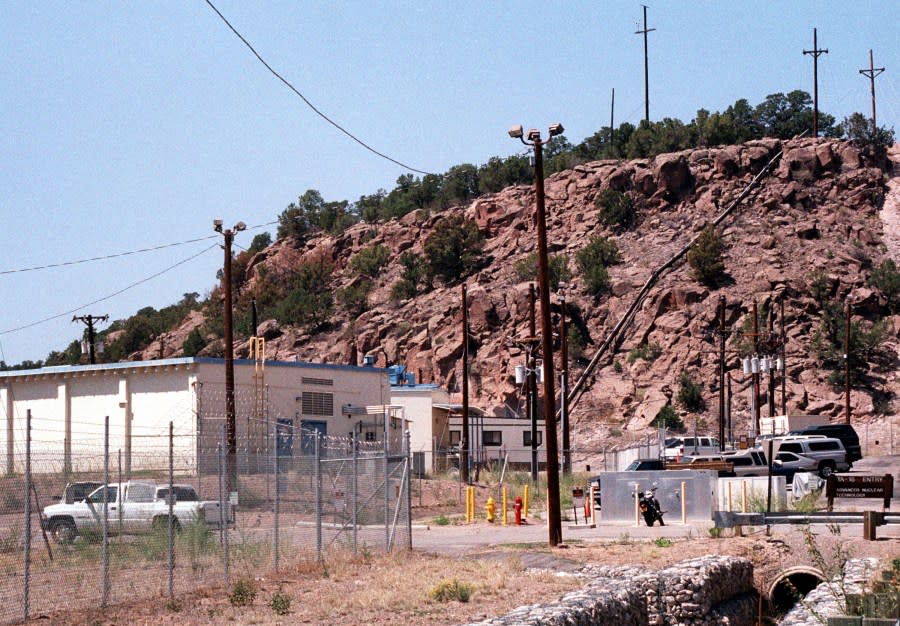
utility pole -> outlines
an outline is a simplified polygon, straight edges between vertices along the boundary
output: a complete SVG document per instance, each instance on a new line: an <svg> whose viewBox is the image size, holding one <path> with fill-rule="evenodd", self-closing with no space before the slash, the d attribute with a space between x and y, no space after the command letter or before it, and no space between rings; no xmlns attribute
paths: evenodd
<svg viewBox="0 0 900 626"><path fill-rule="evenodd" d="M643 30L636 31L635 34L643 34L644 54L644 69L645 103L645 121L649 123L649 98L648 75L648 41L647 34L657 29L647 29L647 5L643 5Z"/></svg>
<svg viewBox="0 0 900 626"><path fill-rule="evenodd" d="M614 114L615 94L615 90L616 89L612 88L611 100L610 117L610 127L609 140L610 150L613 146L614 134ZM610 152L608 156L613 156L614 153Z"/></svg>
<svg viewBox="0 0 900 626"><path fill-rule="evenodd" d="M96 316L88 314L90 315L78 316L73 316L72 322L81 321L87 326L88 333L89 353L89 364L96 364L94 322L104 322L108 321L108 315Z"/></svg>
<svg viewBox="0 0 900 626"><path fill-rule="evenodd" d="M781 361L781 409L783 415L787 415L786 398L786 382L787 374L786 351L785 311L784 296L783 293L780 302L780 317L781 331L780 335Z"/></svg>
<svg viewBox="0 0 900 626"><path fill-rule="evenodd" d="M851 326L851 304L849 298L846 303L844 355L845 365L845 422L849 425L851 422L850 393L850 348Z"/></svg>
<svg viewBox="0 0 900 626"><path fill-rule="evenodd" d="M463 483L469 484L469 415L468 392L468 329L467 306L467 293L466 286L464 283L461 288L462 296L462 335L463 339L462 360L462 429L460 447L460 478Z"/></svg>
<svg viewBox="0 0 900 626"><path fill-rule="evenodd" d="M560 408L563 456L563 474L567 475L571 474L571 462L570 429L567 398L568 390L568 362L566 304L566 298L565 291L561 289L560 294L561 313L560 322L560 340L561 368L560 377L561 381L560 402Z"/></svg>
<svg viewBox="0 0 900 626"><path fill-rule="evenodd" d="M813 59L813 104L814 108L813 113L813 137L818 137L818 96L817 73L817 62L818 58L821 54L828 53L828 49L819 49L817 45L817 31L814 27L813 40L813 50L803 50L804 55L812 55Z"/></svg>
<svg viewBox="0 0 900 626"><path fill-rule="evenodd" d="M719 394L718 403L719 401L719 431L718 429L720 451L725 450L725 342L726 332L725 328L726 316L726 300L724 295L720 295L718 304L719 308Z"/></svg>
<svg viewBox="0 0 900 626"><path fill-rule="evenodd" d="M529 285L530 319L528 343L529 347L528 354L528 406L531 423L531 477L533 482L537 483L539 470L537 431L537 392L536 369L536 300L535 287L533 283Z"/></svg>
<svg viewBox="0 0 900 626"><path fill-rule="evenodd" d="M226 459L226 477L229 493L235 493L237 489L236 434L236 417L234 387L234 350L232 296L232 244L235 234L246 229L245 222L239 222L231 229L223 229L223 223L221 219L214 219L214 230L223 235L224 243L223 282L224 302L223 300L224 318L225 385L226 435L227 454Z"/></svg>
<svg viewBox="0 0 900 626"><path fill-rule="evenodd" d="M870 78L872 114L872 125L873 139L877 132L876 111L875 82L876 77L885 71L884 67L878 68L874 68L873 55L871 48L869 51L869 56L870 64L868 69L860 69L859 73Z"/></svg>
<svg viewBox="0 0 900 626"><path fill-rule="evenodd" d="M760 433L760 408L759 403L760 373L757 371L752 373L752 384L754 420L754 432L757 437ZM758 358L759 348L759 338L758 315L757 303L755 299L753 301L752 313L753 317L752 322L752 327L754 346L754 356Z"/></svg>
<svg viewBox="0 0 900 626"><path fill-rule="evenodd" d="M769 374L768 389L768 415L771 419L775 414L775 398L774 394L775 382L775 373L776 367L769 367L768 376ZM774 316L773 307L770 305L768 309L768 325L767 344L771 347L771 342L774 336Z"/></svg>

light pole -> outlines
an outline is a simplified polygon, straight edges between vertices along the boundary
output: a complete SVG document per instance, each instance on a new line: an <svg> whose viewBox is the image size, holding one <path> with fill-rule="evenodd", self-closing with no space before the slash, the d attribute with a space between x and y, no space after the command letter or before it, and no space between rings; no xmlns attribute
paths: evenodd
<svg viewBox="0 0 900 626"><path fill-rule="evenodd" d="M545 371L543 372L545 433L546 451L548 508L548 526L549 544L556 547L562 540L560 503L558 449L556 421L553 363L552 328L551 324L546 223L542 153L543 143L539 129L529 129L526 141L523 135L523 127L519 125L508 130L510 137L519 139L523 144L534 147L536 216L538 242L538 277L541 314L542 351ZM550 138L561 134L565 130L560 123L550 125L548 132Z"/></svg>
<svg viewBox="0 0 900 626"><path fill-rule="evenodd" d="M224 328L226 416L226 439L227 443L226 472L229 494L237 491L236 436L236 427L234 385L234 371L232 307L232 295L231 274L232 256L231 252L233 239L236 233L245 230L246 226L244 222L239 222L231 229L223 229L223 221L219 219L214 219L214 230L222 234L224 238L223 290Z"/></svg>

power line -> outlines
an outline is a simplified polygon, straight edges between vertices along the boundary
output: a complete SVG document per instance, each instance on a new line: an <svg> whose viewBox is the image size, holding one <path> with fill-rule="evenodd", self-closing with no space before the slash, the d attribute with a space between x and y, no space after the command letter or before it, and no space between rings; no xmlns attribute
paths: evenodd
<svg viewBox="0 0 900 626"><path fill-rule="evenodd" d="M166 273L196 258L217 247L218 243L213 245L164 269L125 287L111 294L81 305L73 309L27 324L17 327L0 331L0 336L27 329L63 317L71 315L85 308L113 298L135 287L145 283Z"/></svg>
<svg viewBox="0 0 900 626"><path fill-rule="evenodd" d="M425 175L431 174L431 172L424 171L405 164L377 150L360 139L331 119L316 107L286 79L277 72L268 64L248 41L225 17L210 0L205 1L226 25L244 44L267 70L285 85L302 100L312 110L324 120L367 150L382 158L411 171Z"/></svg>
<svg viewBox="0 0 900 626"><path fill-rule="evenodd" d="M71 266L93 262L113 259L148 252L158 251L161 250L218 238L218 235L212 235L203 237L146 248L107 255L57 263L14 269L0 270L0 275L8 275L18 273L24 273L48 269ZM278 220L248 227L247 230L252 230L276 224Z"/></svg>

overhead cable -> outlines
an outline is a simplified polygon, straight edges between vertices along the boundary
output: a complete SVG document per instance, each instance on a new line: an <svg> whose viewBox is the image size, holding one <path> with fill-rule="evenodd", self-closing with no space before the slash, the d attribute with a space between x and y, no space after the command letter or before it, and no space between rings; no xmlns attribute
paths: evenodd
<svg viewBox="0 0 900 626"><path fill-rule="evenodd" d="M245 45L266 69L298 96L312 110L324 120L367 150L382 158L413 172L425 175L432 173L412 167L399 161L377 150L363 141L331 119L316 107L286 79L271 67L240 32L232 25L210 0L204 0L226 25Z"/></svg>
<svg viewBox="0 0 900 626"><path fill-rule="evenodd" d="M81 305L73 309L27 324L21 326L0 331L0 335L4 335L34 327L53 320L71 315L85 308L110 299L162 275L200 256L213 249L218 247L218 243L212 245L197 253L143 279L129 285L113 293L90 302Z"/></svg>

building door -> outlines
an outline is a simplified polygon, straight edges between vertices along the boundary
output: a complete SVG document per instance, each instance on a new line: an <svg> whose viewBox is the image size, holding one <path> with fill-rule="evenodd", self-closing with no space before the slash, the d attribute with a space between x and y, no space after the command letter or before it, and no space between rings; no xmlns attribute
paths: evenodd
<svg viewBox="0 0 900 626"><path fill-rule="evenodd" d="M293 453L294 421L290 418L278 418L276 422L276 453L278 457L291 457Z"/></svg>
<svg viewBox="0 0 900 626"><path fill-rule="evenodd" d="M320 458L324 458L325 442L325 438L327 434L327 422L318 420L302 420L300 429L301 445L301 454L305 456L315 456L315 444L317 437L319 444L319 454Z"/></svg>

